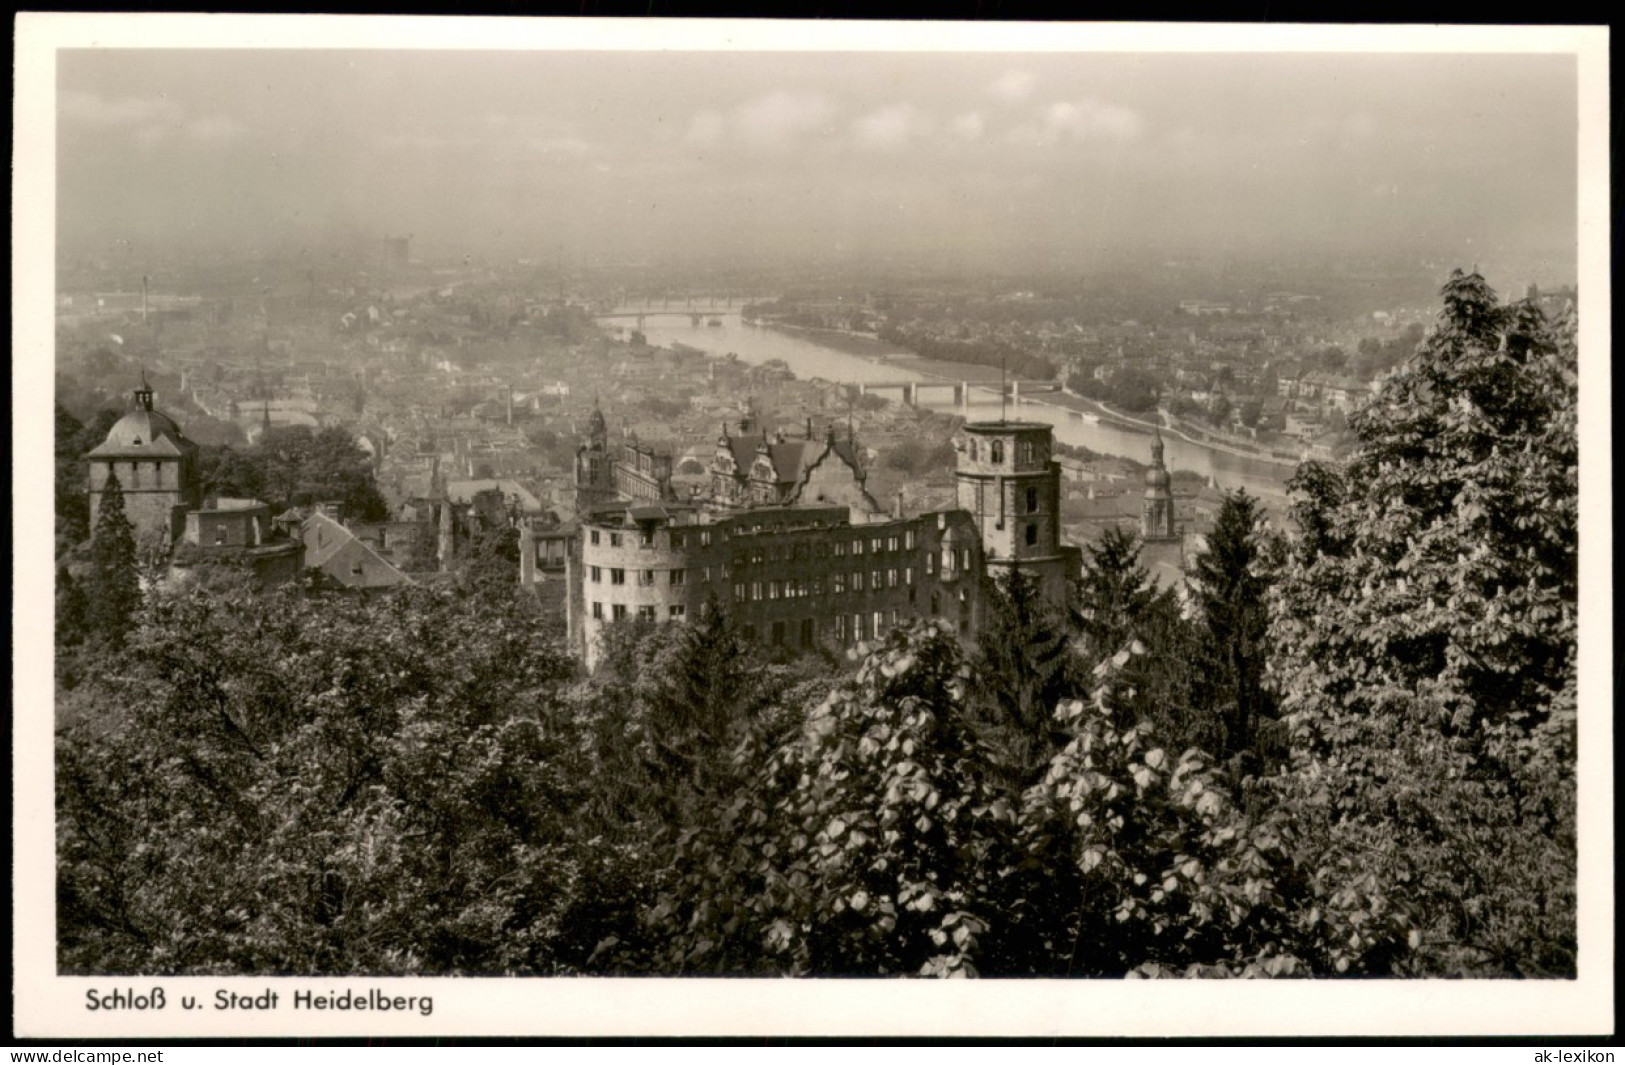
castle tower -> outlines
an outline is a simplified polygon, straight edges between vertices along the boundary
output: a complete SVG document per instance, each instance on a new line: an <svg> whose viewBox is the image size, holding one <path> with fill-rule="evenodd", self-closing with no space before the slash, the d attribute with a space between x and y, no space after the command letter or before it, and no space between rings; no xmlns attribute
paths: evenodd
<svg viewBox="0 0 1625 1065"><path fill-rule="evenodd" d="M103 490L110 476L117 476L124 499L126 513L138 536L145 531L159 531L174 541L184 528L186 511L200 506L196 444L186 438L174 421L154 408L153 392L143 376L140 386L133 391L134 406L113 426L104 442L87 454L91 529L96 526Z"/></svg>
<svg viewBox="0 0 1625 1065"><path fill-rule="evenodd" d="M1152 464L1146 475L1146 491L1142 506L1141 536L1144 542L1178 541L1179 535L1175 519L1175 509L1170 487L1170 477L1164 462L1164 444L1159 432L1154 431L1152 446Z"/></svg>
<svg viewBox="0 0 1625 1065"><path fill-rule="evenodd" d="M1017 571L1039 579L1047 598L1058 604L1066 602L1069 583L1081 562L1078 550L1060 545L1060 467L1051 457L1054 427L1046 423L998 420L966 423L956 447L959 452L956 471L958 506L974 515L990 575Z"/></svg>

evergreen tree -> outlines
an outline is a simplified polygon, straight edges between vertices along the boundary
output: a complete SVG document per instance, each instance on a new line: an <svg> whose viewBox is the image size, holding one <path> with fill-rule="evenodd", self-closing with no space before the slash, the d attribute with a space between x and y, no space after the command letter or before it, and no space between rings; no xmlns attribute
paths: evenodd
<svg viewBox="0 0 1625 1065"><path fill-rule="evenodd" d="M987 580L984 592L984 619L972 665L973 681L969 707L973 728L987 751L991 770L1017 789L1027 786L1054 752L1059 740L1051 717L1057 702L1079 690L1077 673L1080 663L1073 652L1069 620L1045 600L1039 580L1014 570L1004 581Z"/></svg>
<svg viewBox="0 0 1625 1065"><path fill-rule="evenodd" d="M58 556L65 548L81 543L89 534L88 499L80 440L85 426L59 403L55 407L55 512Z"/></svg>
<svg viewBox="0 0 1625 1065"><path fill-rule="evenodd" d="M1082 634L1091 658L1097 661L1120 650L1153 600L1149 574L1139 563L1139 545L1134 534L1114 525L1095 543L1086 547L1078 590L1078 612Z"/></svg>
<svg viewBox="0 0 1625 1065"><path fill-rule="evenodd" d="M1223 757L1233 757L1253 748L1259 717L1273 713L1262 683L1266 662L1268 615L1266 599L1268 583L1263 574L1259 521L1261 516L1257 501L1242 489L1226 494L1205 551L1197 558L1189 579L1202 621L1203 700L1217 711L1224 724Z"/></svg>
<svg viewBox="0 0 1625 1065"><path fill-rule="evenodd" d="M126 515L121 485L116 475L110 473L103 489L91 549L90 586L88 590L88 616L94 639L107 646L120 648L141 604L134 530Z"/></svg>
<svg viewBox="0 0 1625 1065"><path fill-rule="evenodd" d="M66 567L58 567L55 592L55 636L57 649L76 647L85 641L88 630L89 620L88 613L89 605L83 589Z"/></svg>

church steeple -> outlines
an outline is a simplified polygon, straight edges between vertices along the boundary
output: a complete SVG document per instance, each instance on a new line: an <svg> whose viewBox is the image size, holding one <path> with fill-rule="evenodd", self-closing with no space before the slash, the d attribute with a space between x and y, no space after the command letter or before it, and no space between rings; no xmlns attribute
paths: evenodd
<svg viewBox="0 0 1625 1065"><path fill-rule="evenodd" d="M153 391L142 370L140 386L133 393L137 408L143 411L152 412L154 408L153 403Z"/></svg>
<svg viewBox="0 0 1625 1065"><path fill-rule="evenodd" d="M1164 444L1159 431L1154 431L1151 451L1152 463L1145 476L1146 490L1142 508L1142 539L1149 542L1179 539L1175 518L1175 508L1170 486L1170 476L1164 463Z"/></svg>

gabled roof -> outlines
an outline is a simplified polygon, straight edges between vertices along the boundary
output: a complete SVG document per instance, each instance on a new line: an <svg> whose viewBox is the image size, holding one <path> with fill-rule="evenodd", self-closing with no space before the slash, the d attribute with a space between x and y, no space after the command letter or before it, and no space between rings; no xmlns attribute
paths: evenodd
<svg viewBox="0 0 1625 1065"><path fill-rule="evenodd" d="M370 587L417 583L412 578L398 569L340 523L318 512L304 521L302 531L306 546L306 567L323 568L338 555L347 549L365 554L384 571L384 580L368 582ZM333 574L340 582L348 583L343 574ZM314 536L320 547L313 543L313 534L318 532L324 535Z"/></svg>

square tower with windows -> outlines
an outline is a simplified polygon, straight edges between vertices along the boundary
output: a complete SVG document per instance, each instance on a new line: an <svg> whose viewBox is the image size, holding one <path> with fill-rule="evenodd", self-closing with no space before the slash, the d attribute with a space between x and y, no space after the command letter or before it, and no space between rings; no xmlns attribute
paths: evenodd
<svg viewBox="0 0 1625 1065"><path fill-rule="evenodd" d="M974 516L990 575L1018 571L1038 579L1052 603L1065 604L1069 586L1082 564L1079 550L1060 545L1060 465L1052 459L1053 427L1047 423L1002 420L966 423L955 441L958 506Z"/></svg>

